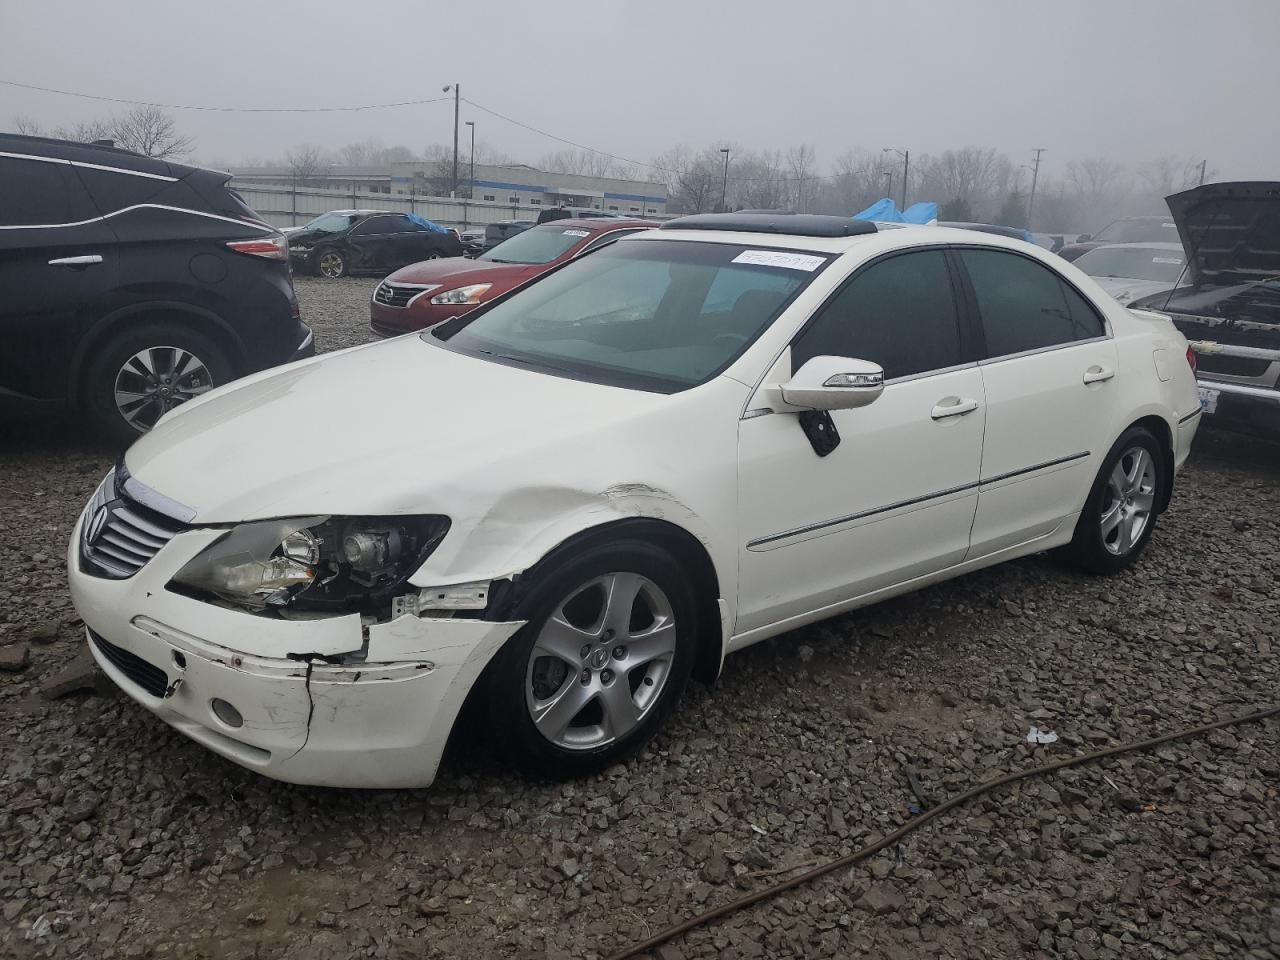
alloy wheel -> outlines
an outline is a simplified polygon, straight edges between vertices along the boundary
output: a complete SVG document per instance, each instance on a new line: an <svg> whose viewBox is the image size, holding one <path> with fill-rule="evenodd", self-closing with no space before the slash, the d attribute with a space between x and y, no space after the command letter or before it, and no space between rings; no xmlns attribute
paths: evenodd
<svg viewBox="0 0 1280 960"><path fill-rule="evenodd" d="M1107 479L1101 510L1100 525L1103 545L1108 552L1116 556L1124 556L1133 550L1149 524L1155 500L1155 462L1149 451L1141 446L1133 446L1120 456Z"/></svg>
<svg viewBox="0 0 1280 960"><path fill-rule="evenodd" d="M557 746L569 750L595 749L623 738L639 724L658 701L671 671L677 640L676 624L670 600L653 581L634 573L617 572L598 577L576 588L556 606L539 632L530 655L525 682L526 705L535 726L544 737Z"/></svg>
<svg viewBox="0 0 1280 960"><path fill-rule="evenodd" d="M114 378L114 398L117 411L128 424L140 433L149 430L165 412L193 397L205 393L213 387L212 378L206 364L190 351L174 346L154 346L138 351L122 365Z"/></svg>
<svg viewBox="0 0 1280 960"><path fill-rule="evenodd" d="M332 251L327 251L321 255L318 261L318 268L321 275L326 278L333 279L341 277L343 273L344 263L340 254Z"/></svg>

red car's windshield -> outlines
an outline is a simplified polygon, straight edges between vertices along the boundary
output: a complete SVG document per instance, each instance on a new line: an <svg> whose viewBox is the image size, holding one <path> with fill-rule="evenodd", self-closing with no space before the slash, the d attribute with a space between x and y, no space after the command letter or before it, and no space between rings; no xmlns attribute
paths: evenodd
<svg viewBox="0 0 1280 960"><path fill-rule="evenodd" d="M573 227L571 221L563 221L529 229L500 243L477 259L501 263L544 264L551 262L591 235L590 231Z"/></svg>

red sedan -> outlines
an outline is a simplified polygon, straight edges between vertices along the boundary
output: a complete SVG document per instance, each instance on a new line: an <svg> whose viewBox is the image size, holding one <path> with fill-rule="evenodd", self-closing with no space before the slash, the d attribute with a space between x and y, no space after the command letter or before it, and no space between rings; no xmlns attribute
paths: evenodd
<svg viewBox="0 0 1280 960"><path fill-rule="evenodd" d="M561 263L631 233L659 226L658 222L612 218L559 220L534 227L506 240L475 259L456 257L415 263L393 272L377 286L370 305L372 332L385 338L419 330L466 312L542 274Z"/></svg>

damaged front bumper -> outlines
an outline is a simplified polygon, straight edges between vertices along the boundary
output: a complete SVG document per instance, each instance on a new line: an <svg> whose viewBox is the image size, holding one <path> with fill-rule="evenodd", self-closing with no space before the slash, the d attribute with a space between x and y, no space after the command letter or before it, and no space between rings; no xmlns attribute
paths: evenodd
<svg viewBox="0 0 1280 960"><path fill-rule="evenodd" d="M432 783L453 723L470 688L490 658L523 623L408 615L364 626L357 615L293 620L273 619L221 607L166 590L168 579L220 532L195 530L177 536L129 580L107 580L81 572L78 523L68 551L68 573L73 601L86 626L90 648L98 664L124 692L178 730L224 757L275 779L302 784L347 787L422 787Z"/></svg>

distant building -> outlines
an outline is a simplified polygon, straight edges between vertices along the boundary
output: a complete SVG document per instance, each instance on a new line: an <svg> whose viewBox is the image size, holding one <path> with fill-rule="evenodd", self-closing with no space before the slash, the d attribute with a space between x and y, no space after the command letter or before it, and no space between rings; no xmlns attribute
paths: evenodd
<svg viewBox="0 0 1280 960"><path fill-rule="evenodd" d="M524 164L498 165L476 164L473 200L503 206L583 206L621 214L649 215L666 213L667 197L663 183L546 172ZM398 195L438 195L439 163L420 161L405 161L391 164L391 191ZM466 197L471 188L471 169L469 164L459 163L459 197Z"/></svg>
<svg viewBox="0 0 1280 960"><path fill-rule="evenodd" d="M582 206L625 215L664 215L667 211L666 187L663 183L547 172L522 164L499 165L477 164L475 168L474 201L508 207ZM238 183L280 187L303 186L320 189L423 197L448 195L448 188L440 189L440 164L426 161L406 161L380 166L323 165L301 180L287 167L234 167L231 172ZM458 197L464 200L470 191L471 166L463 161L460 165Z"/></svg>

